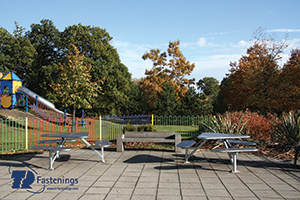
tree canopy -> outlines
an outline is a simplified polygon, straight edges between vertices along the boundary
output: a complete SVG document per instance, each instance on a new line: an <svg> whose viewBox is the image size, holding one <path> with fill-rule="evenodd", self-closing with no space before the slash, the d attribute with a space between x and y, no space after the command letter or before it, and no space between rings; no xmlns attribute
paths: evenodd
<svg viewBox="0 0 300 200"><path fill-rule="evenodd" d="M243 56L238 63L234 62L229 63L231 67L228 77L230 84L223 88L224 99L231 109L237 110L248 109L255 111L259 111L263 113L272 112L280 113L283 109L282 104L283 97L286 93L286 87L283 89L282 84L287 81L282 79L282 70L278 64L278 60L281 59L281 55L283 51L287 46L286 41L278 42L274 41L274 38L265 38L265 36L262 29L258 29L254 37L253 44L247 51L247 55Z"/></svg>
<svg viewBox="0 0 300 200"><path fill-rule="evenodd" d="M153 109L154 109L156 101L160 100L157 94L161 92L163 88L166 83L173 88L178 98L183 98L188 90L188 87L192 84L194 84L194 79L188 79L185 77L191 74L196 64L188 62L179 49L180 41L178 40L174 42L169 42L169 47L166 52L161 53L161 49L153 49L145 53L142 57L144 60L149 59L153 62L153 66L151 70L146 70L145 75L147 76L141 80L140 86L142 90L147 97L145 100L149 105Z"/></svg>
<svg viewBox="0 0 300 200"><path fill-rule="evenodd" d="M21 79L26 87L51 101L55 100L53 94L55 92L50 85L56 85L60 75L62 66L68 66L67 62L70 51L74 45L83 57L83 66L91 66L89 71L91 83L101 80L98 84L102 89L95 97L94 105L87 110L87 114L100 114L104 115L111 114L122 114L125 110L119 105L129 100L128 99L132 83L131 75L125 65L121 63L117 50L111 44L113 38L109 34L106 30L99 27L84 26L80 24L67 27L61 32L57 29L52 21L47 19L42 19L39 24L32 24L31 29L25 33L23 28L16 23L16 29L13 35L9 33L4 29L0 27L0 70L4 73L13 70ZM62 103L58 103L58 107L65 108Z"/></svg>

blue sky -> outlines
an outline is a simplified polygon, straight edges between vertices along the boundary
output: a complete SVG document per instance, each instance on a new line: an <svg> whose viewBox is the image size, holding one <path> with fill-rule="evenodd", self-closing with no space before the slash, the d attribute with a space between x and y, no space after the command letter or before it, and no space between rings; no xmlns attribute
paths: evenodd
<svg viewBox="0 0 300 200"><path fill-rule="evenodd" d="M197 80L207 77L213 77L221 81L230 68L229 63L239 60L251 44L250 41L253 37L253 32L260 27L265 28L267 34L275 33L277 42L282 41L288 31L288 41L290 45L283 54L283 58L280 64L284 63L289 56L291 49L300 48L300 0L294 0L205 0L154 0L150 1L140 0L112 0L108 1L96 0L53 0L49 1L41 0L0 0L0 26L11 32L15 29L14 20L29 31L32 23L38 24L43 19L51 19L58 30L63 31L66 27L76 24L88 25L103 28L113 37L113 45L117 50L123 63L127 66L133 78L140 78L144 76L145 70L152 68L152 62L141 58L143 54L151 49L156 48L166 51L169 41L181 40L180 49L187 60L197 65L190 77Z"/></svg>

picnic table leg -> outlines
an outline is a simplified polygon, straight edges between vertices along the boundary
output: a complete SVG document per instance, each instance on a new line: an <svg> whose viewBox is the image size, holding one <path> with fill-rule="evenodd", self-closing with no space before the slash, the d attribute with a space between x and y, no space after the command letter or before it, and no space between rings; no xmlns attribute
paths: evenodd
<svg viewBox="0 0 300 200"><path fill-rule="evenodd" d="M56 154L53 156L52 157L53 151L49 151L49 168L47 169L52 170L54 170L53 165L54 162L57 156L57 154Z"/></svg>
<svg viewBox="0 0 300 200"><path fill-rule="evenodd" d="M231 173L238 173L239 171L237 169L237 154L239 153L233 153L233 154L232 158L233 156L233 161L232 166L233 164L233 171L232 169Z"/></svg>
<svg viewBox="0 0 300 200"><path fill-rule="evenodd" d="M190 156L192 156L203 144L204 146L204 143L208 140L204 140L198 147L194 148L194 150L188 155L187 156L188 147L186 150L185 159L184 163L189 163L188 158L189 160Z"/></svg>
<svg viewBox="0 0 300 200"><path fill-rule="evenodd" d="M63 147L64 143L65 145L66 139L67 138L62 138L62 140L60 144L59 143L58 147ZM55 156L54 154L55 159L60 157L60 151L56 151Z"/></svg>
<svg viewBox="0 0 300 200"><path fill-rule="evenodd" d="M103 155L102 155L91 145L83 138L81 138L82 140L83 141L93 150L101 157L103 163L104 161L105 163L103 151L102 152Z"/></svg>
<svg viewBox="0 0 300 200"><path fill-rule="evenodd" d="M228 140L223 140L223 142L225 146L227 149L232 147ZM228 155L232 164L234 163L234 159L231 153L228 153Z"/></svg>

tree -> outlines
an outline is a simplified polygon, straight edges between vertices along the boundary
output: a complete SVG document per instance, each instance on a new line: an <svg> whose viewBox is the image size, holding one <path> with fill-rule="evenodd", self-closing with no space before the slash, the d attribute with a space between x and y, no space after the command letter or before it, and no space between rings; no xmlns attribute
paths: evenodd
<svg viewBox="0 0 300 200"><path fill-rule="evenodd" d="M101 84L102 91L97 96L95 105L87 112L90 114L97 114L108 115L106 114L117 115L122 114L122 110L121 105L128 100L127 94L130 89L131 79L131 75L125 65L121 63L117 50L111 45L112 38L106 30L98 27L84 26L80 24L67 27L61 34L61 45L62 49L69 49L70 44L74 44L84 56L84 64L92 66L90 71L91 77L91 81L104 80Z"/></svg>
<svg viewBox="0 0 300 200"><path fill-rule="evenodd" d="M205 95L213 97L217 97L219 93L220 88L219 87L219 81L216 79L212 77L204 77L204 78L199 80L197 83L198 89L200 89Z"/></svg>
<svg viewBox="0 0 300 200"><path fill-rule="evenodd" d="M231 108L237 110L249 108L251 110L255 111L259 110L263 113L270 112L278 112L280 107L278 101L280 98L279 83L280 85L279 78L280 70L277 62L281 57L280 55L287 46L285 41L279 43L275 42L273 38L267 39L264 37L263 30L259 28L254 37L253 44L247 51L247 56L242 56L238 64L230 62L230 73L228 77L232 85L226 89L227 93L224 99Z"/></svg>
<svg viewBox="0 0 300 200"><path fill-rule="evenodd" d="M167 83L173 88L176 95L179 99L183 98L188 90L189 86L194 83L194 79L188 79L184 77L191 74L196 64L188 62L179 49L180 41L178 40L174 42L169 42L169 47L167 52L163 52L159 49L153 49L145 53L142 57L144 60L149 59L153 62L153 66L151 70L146 70L145 74L146 78L142 78L140 86L145 96L145 100L152 109L154 109L156 101L160 100L157 95L161 92L165 84Z"/></svg>
<svg viewBox="0 0 300 200"><path fill-rule="evenodd" d="M291 55L289 59L282 69L282 73L280 77L280 83L281 91L286 91L280 94L283 96L281 97L279 102L282 106L282 110L288 112L292 110L299 110L300 108L300 100L299 102L300 96L300 50L298 49L294 49L291 51Z"/></svg>
<svg viewBox="0 0 300 200"><path fill-rule="evenodd" d="M185 116L194 115L201 115L201 103L200 94L195 91L197 90L193 87L190 87L184 98L181 100L180 105L180 107L178 113L177 111L178 115L187 115Z"/></svg>
<svg viewBox="0 0 300 200"><path fill-rule="evenodd" d="M33 46L30 42L24 35L24 31L25 29L23 27L19 26L17 22L15 22L16 29L14 30L12 35L8 33L5 29L1 28L0 35L1 33L1 46L1 58L2 62L1 64L3 69L6 70L8 69L14 71L18 76L21 80L26 80L26 76L34 59L34 55L36 54L36 51Z"/></svg>
<svg viewBox="0 0 300 200"><path fill-rule="evenodd" d="M143 99L143 92L140 90L139 85L139 80L135 79L132 84L131 83L130 89L127 94L128 99L127 100L122 106L123 110L122 113L125 115L144 114L149 114L147 106L144 102Z"/></svg>
<svg viewBox="0 0 300 200"><path fill-rule="evenodd" d="M37 53L34 58L34 61L26 76L26 80L25 82L26 86L30 88L38 94L45 97L47 94L52 92L52 88L48 85L55 83L57 78L57 73L56 68L57 63L61 61L60 58L65 55L61 55L60 40L60 33L51 20L44 19L40 21L40 24L31 24L31 30L27 32L26 37L29 39L36 50Z"/></svg>
<svg viewBox="0 0 300 200"><path fill-rule="evenodd" d="M159 100L155 102L155 106L157 113L155 113L161 115L170 116L176 114L176 111L179 105L179 101L176 95L174 88L167 83L165 83L162 89L162 91L158 92L157 90L157 96L159 99Z"/></svg>
<svg viewBox="0 0 300 200"><path fill-rule="evenodd" d="M6 49L8 44L12 37L12 36L8 31L1 27L0 28L0 72L4 73L2 74L4 75L8 73L12 67L12 63L10 63L11 58L9 54L8 54Z"/></svg>
<svg viewBox="0 0 300 200"><path fill-rule="evenodd" d="M232 86L232 84L228 77L224 77L222 81L221 82L220 87L220 91L215 104L214 107L214 113L220 113L222 114L228 111L228 106L224 99L228 94L227 89L230 89Z"/></svg>
<svg viewBox="0 0 300 200"><path fill-rule="evenodd" d="M75 117L75 110L81 108L85 108L90 109L95 103L95 99L99 93L101 89L98 82L101 82L101 80L94 82L91 81L91 74L90 76L91 66L89 65L85 65L83 62L84 57L78 50L74 44L73 48L68 51L66 63L58 63L58 70L59 72L57 84L51 85L55 93L50 95L56 99L56 101L61 102L63 107L68 108L70 107L73 108L73 120Z"/></svg>

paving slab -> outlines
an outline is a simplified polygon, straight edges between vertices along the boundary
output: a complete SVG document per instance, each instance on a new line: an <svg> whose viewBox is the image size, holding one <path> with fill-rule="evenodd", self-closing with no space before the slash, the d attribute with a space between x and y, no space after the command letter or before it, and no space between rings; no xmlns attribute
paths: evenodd
<svg viewBox="0 0 300 200"><path fill-rule="evenodd" d="M183 164L185 154L166 150L126 150L122 152L117 152L113 149L106 149L105 156L106 163L102 163L98 155L88 148L83 148L61 153L63 158L54 163L54 170L48 170L48 152L35 154L14 155L6 156L0 159L0 199L26 199L30 200L41 199L65 200L70 199L103 199L107 200L114 199L130 200L141 199L169 199L173 200L204 199L232 199L300 199L300 166L295 166L289 161L275 160L250 154L238 154L238 169L241 173L230 173L232 166L228 157L225 154L202 150L190 158L190 163ZM18 180L13 178L12 171L16 174L23 173L22 177L18 175L14 178L19 178L19 184L12 189L13 182ZM30 187L22 188L26 179Z"/></svg>

